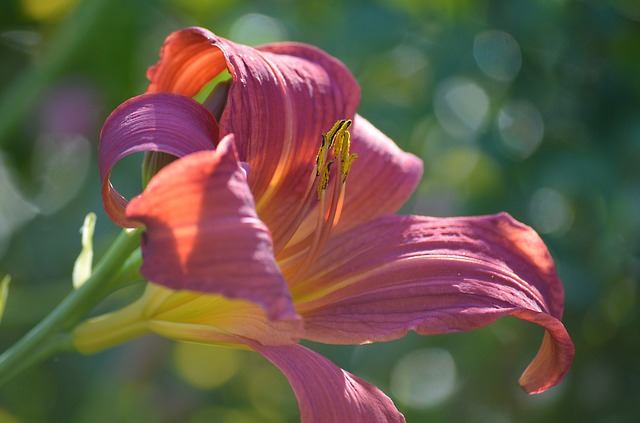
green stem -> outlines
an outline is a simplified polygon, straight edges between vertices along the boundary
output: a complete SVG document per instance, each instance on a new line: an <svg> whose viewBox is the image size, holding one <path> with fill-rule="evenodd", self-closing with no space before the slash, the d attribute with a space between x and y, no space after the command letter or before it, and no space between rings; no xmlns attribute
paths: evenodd
<svg viewBox="0 0 640 423"><path fill-rule="evenodd" d="M89 311L110 292L120 287L116 284L123 284L128 282L126 274L134 274L131 269L127 269L132 261L131 257L139 245L140 230L123 230L96 266L90 278L81 286L70 293L55 309L27 334L0 356L0 387L28 368L57 352L72 349L69 335L62 332L70 329ZM133 262L137 261L135 253Z"/></svg>
<svg viewBox="0 0 640 423"><path fill-rule="evenodd" d="M144 279L140 272L140 268L142 263L142 257L141 250L138 248L130 255L113 278L111 284L105 288L107 288L107 293L134 283Z"/></svg>

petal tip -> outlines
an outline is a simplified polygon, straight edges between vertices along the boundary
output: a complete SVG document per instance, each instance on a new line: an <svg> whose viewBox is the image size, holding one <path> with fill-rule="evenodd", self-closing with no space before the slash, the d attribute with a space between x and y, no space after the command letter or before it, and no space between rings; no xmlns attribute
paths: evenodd
<svg viewBox="0 0 640 423"><path fill-rule="evenodd" d="M553 335L549 332L546 332L541 346L535 358L526 369L518 381L520 387L529 394L539 394L561 383L569 372L575 353L575 348L566 331L563 336L557 334Z"/></svg>

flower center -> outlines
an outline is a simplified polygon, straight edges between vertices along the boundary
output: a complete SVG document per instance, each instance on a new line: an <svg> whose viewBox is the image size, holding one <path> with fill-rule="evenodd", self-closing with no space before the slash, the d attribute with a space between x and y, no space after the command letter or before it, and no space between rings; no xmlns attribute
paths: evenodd
<svg viewBox="0 0 640 423"><path fill-rule="evenodd" d="M320 148L316 157L314 169L310 179L307 192L309 192L308 201L310 201L313 184L317 181L317 196L318 204L308 216L301 222L297 222L298 233L290 240L289 245L283 252L286 259L279 261L280 267L287 278L299 278L308 270L328 240L333 229L338 223L344 200L346 180L353 162L357 158L357 154L350 154L350 134L348 130L353 121L347 119L336 122L329 132L323 134ZM333 169L334 175L330 178Z"/></svg>
<svg viewBox="0 0 640 423"><path fill-rule="evenodd" d="M340 187L342 193L344 193L344 186L353 161L357 158L357 154L350 154L350 134L347 130L353 122L350 120L339 120L328 133L323 134L321 147L316 158L316 176L321 178L318 184L318 199L322 200L324 193L328 188L330 169L333 162L328 160L330 150L333 156L339 161L339 168L341 179Z"/></svg>

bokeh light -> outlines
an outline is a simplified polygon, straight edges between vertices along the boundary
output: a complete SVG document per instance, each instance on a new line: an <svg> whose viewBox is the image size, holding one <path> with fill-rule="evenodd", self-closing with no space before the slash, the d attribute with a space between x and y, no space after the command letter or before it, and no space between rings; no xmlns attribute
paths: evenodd
<svg viewBox="0 0 640 423"><path fill-rule="evenodd" d="M435 348L427 348L409 352L398 360L391 373L391 391L401 402L413 408L423 409L435 406L446 400L454 392L457 382L456 365L451 355L447 350Z"/></svg>
<svg viewBox="0 0 640 423"><path fill-rule="evenodd" d="M486 75L500 81L512 81L517 75L521 66L522 58L520 48L514 37L503 31L491 30L480 33L475 37L473 49L475 59L478 66Z"/></svg>
<svg viewBox="0 0 640 423"><path fill-rule="evenodd" d="M1 408L0 409L0 423L20 423L18 419L17 419L13 416L7 411Z"/></svg>
<svg viewBox="0 0 640 423"><path fill-rule="evenodd" d="M59 19L71 10L80 0L22 0L21 2L24 13L31 18L38 20L52 20Z"/></svg>
<svg viewBox="0 0 640 423"><path fill-rule="evenodd" d="M437 88L434 101L434 107L435 113L442 127L452 136L461 139L474 140L477 133L481 132L486 127L489 111L489 98L483 88L473 81L464 77L455 77L442 82Z"/></svg>
<svg viewBox="0 0 640 423"><path fill-rule="evenodd" d="M288 38L286 30L279 21L271 17L265 15L252 13L243 16L237 19L230 28L229 34L229 38L241 43L249 45L258 45L272 42L283 41Z"/></svg>
<svg viewBox="0 0 640 423"><path fill-rule="evenodd" d="M240 355L235 350L193 343L180 342L175 344L174 351L174 361L179 375L186 381L194 386L204 389L214 388L222 385L227 382L237 373L241 363Z"/></svg>
<svg viewBox="0 0 640 423"><path fill-rule="evenodd" d="M500 110L497 117L497 123L501 139L507 151L515 158L521 160L526 158L536 151L543 139L544 133L544 122L541 114L537 108L529 102L520 100L515 100L504 105Z"/></svg>
<svg viewBox="0 0 640 423"><path fill-rule="evenodd" d="M269 365L253 367L250 372L246 374L247 380L246 393L250 402L255 410L261 415L263 420L275 422L285 420L287 416L293 415L297 415L297 406L290 387L286 378L273 367Z"/></svg>
<svg viewBox="0 0 640 423"><path fill-rule="evenodd" d="M574 210L568 198L560 192L552 188L544 187L537 190L533 195L530 201L530 215L536 230L544 234L554 233L559 234L566 232L571 227L574 217Z"/></svg>

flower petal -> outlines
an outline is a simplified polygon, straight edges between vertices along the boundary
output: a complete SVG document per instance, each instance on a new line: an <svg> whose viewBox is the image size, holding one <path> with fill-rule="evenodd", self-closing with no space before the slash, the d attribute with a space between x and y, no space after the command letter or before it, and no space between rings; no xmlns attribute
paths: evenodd
<svg viewBox="0 0 640 423"><path fill-rule="evenodd" d="M229 59L244 84L234 84L230 90L227 106L221 120L221 133L233 132L239 141L239 156L250 164L252 170L249 176L249 182L256 199L260 216L275 234L285 234L292 221L307 212L298 208L313 189L307 184L315 175L314 169L315 161L322 139L321 134L330 130L337 120L353 117L360 98L359 88L354 78L340 62L314 47L290 43L281 43L262 47L259 51L236 45ZM248 61L247 56L254 58Z"/></svg>
<svg viewBox="0 0 640 423"><path fill-rule="evenodd" d="M216 121L208 110L190 98L166 93L140 95L131 99L122 104L109 116L102 129L98 157L102 186L102 196L105 210L114 222L122 226L129 227L136 225L125 217L124 212L127 202L110 183L109 178L114 165L122 158L132 153L144 151L160 151L180 157L196 151L213 149L218 139L218 127Z"/></svg>
<svg viewBox="0 0 640 423"><path fill-rule="evenodd" d="M148 91L170 91L192 96L224 69L224 60L233 80L220 122L221 134L235 133L240 158L251 166L249 181L261 217L276 236L290 234L290 226L306 213L308 208L304 200L311 190L307 183L312 180L315 158L321 142L321 134L328 131L338 119L353 118L360 97L359 88L354 78L342 63L315 47L294 43L279 43L253 48L230 42L202 28L188 28L169 35L162 50L160 61L147 72L151 82ZM276 239L275 243L279 245L287 241Z"/></svg>
<svg viewBox="0 0 640 423"><path fill-rule="evenodd" d="M227 63L222 51L213 47L218 41L218 37L206 29L193 27L174 32L167 37L161 49L159 62L147 70L147 77L151 82L146 92L171 92L193 97L212 79L227 68Z"/></svg>
<svg viewBox="0 0 640 423"><path fill-rule="evenodd" d="M532 229L516 221L507 214L470 218L433 218L410 216L386 216L336 236L330 243L308 279L292 286L297 310L305 319L306 339L328 343L362 343L397 339L411 329L421 334L436 334L475 329L489 324L508 314L543 326L549 333L538 356L523 377L523 386L530 392L539 392L560 382L567 373L574 354L573 344L560 320L563 306L563 289L552 260L543 242Z"/></svg>
<svg viewBox="0 0 640 423"><path fill-rule="evenodd" d="M149 280L173 289L222 294L230 298L246 299L261 305L271 319L294 317L294 312L286 282L280 273L274 258L269 230L257 216L244 171L238 163L232 135L221 140L217 150L194 153L170 164L157 173L142 194L132 200L126 210L128 219L143 222L147 230L142 239L143 264L140 272Z"/></svg>
<svg viewBox="0 0 640 423"><path fill-rule="evenodd" d="M356 115L351 130L352 151L359 155L351 168L347 182L345 201L337 231L343 231L361 223L367 222L387 213L395 213L402 207L413 193L421 179L423 170L422 161L414 155L404 152L390 139L361 116Z"/></svg>
<svg viewBox="0 0 640 423"><path fill-rule="evenodd" d="M302 423L348 422L353 423L382 423L405 422L404 416L396 409L392 401L375 386L343 370L324 357L300 345L269 347L250 341L248 345L261 354L282 371L289 381L298 401Z"/></svg>
<svg viewBox="0 0 640 423"><path fill-rule="evenodd" d="M539 324L546 329L541 346L536 356L523 373L518 382L525 391L531 394L541 393L561 382L569 369L575 353L575 348L561 321L543 313L534 313L527 310L517 310L510 315Z"/></svg>

